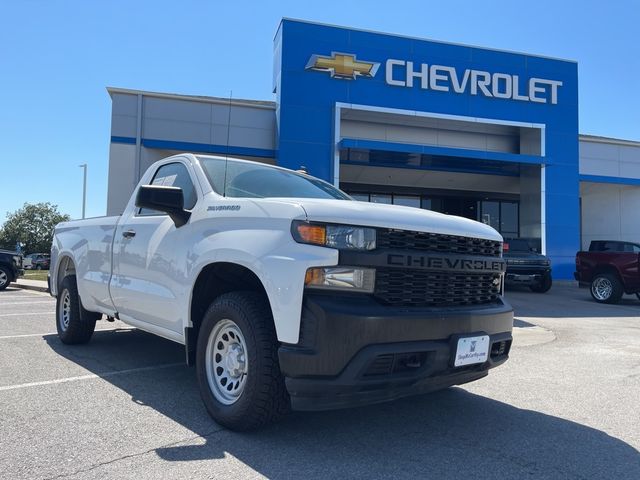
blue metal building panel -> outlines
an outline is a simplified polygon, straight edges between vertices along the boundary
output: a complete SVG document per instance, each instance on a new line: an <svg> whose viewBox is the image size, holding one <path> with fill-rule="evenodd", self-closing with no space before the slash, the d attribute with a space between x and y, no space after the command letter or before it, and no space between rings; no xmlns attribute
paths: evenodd
<svg viewBox="0 0 640 480"><path fill-rule="evenodd" d="M291 168L307 167L312 174L330 181L333 177L335 106L337 102L518 122L545 124L545 201L546 249L554 264L554 277L568 279L572 277L575 253L579 247L578 102L577 63L520 54L315 24L284 19L275 38L274 89L277 95L278 164ZM407 82L407 71L422 73L425 67L428 79L424 84L419 76L413 76L413 87L399 85ZM483 72L488 72L490 84L478 84L487 79ZM412 70L405 62L413 62Z"/></svg>

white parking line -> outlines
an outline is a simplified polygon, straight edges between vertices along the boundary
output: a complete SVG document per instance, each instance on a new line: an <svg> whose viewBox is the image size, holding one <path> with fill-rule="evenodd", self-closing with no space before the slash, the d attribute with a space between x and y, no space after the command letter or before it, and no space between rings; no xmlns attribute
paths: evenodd
<svg viewBox="0 0 640 480"><path fill-rule="evenodd" d="M50 332L46 333L22 334L14 335L0 336L0 340L7 339L19 338L32 337L39 337L46 336L57 335L57 332ZM107 329L96 329L95 332L123 331L135 330L135 328L111 328Z"/></svg>
<svg viewBox="0 0 640 480"><path fill-rule="evenodd" d="M6 294L7 299L8 298L14 299L17 298L33 298L37 296L50 296L47 294L38 294L38 292L29 292L31 293L21 294L14 294L16 293Z"/></svg>
<svg viewBox="0 0 640 480"><path fill-rule="evenodd" d="M18 313L0 314L0 318L5 317L17 316L36 315L40 315L51 314L51 315L55 314L55 311L44 311L42 312L21 313Z"/></svg>
<svg viewBox="0 0 640 480"><path fill-rule="evenodd" d="M55 301L51 300L48 300L50 301L34 301L28 302L30 301L14 302L0 302L0 306L4 306L11 305L13 306L18 305L29 305L44 304L48 304L53 305Z"/></svg>
<svg viewBox="0 0 640 480"><path fill-rule="evenodd" d="M25 388L63 383L100 378L104 378L119 375L142 372L179 366L183 366L185 363L174 363L170 364L165 364L147 367L143 367L123 370L112 371L99 374L91 374L73 377L62 378L54 380L35 382L4 386L0 387L0 392Z"/></svg>

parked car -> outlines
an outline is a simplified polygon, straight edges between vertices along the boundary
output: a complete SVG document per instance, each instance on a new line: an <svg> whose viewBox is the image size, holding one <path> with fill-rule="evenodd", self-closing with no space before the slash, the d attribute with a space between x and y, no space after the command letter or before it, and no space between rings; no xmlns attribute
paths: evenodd
<svg viewBox="0 0 640 480"><path fill-rule="evenodd" d="M506 275L506 285L515 284L528 286L533 292L542 293L549 291L552 285L552 275L551 262L549 258L537 252L527 239L505 239L503 246L503 255L506 261L507 266Z"/></svg>
<svg viewBox="0 0 640 480"><path fill-rule="evenodd" d="M591 295L598 303L618 303L623 294L635 294L640 300L640 273L639 269L640 255L640 244L631 242L612 240L597 240L590 243L589 252L581 251L576 254L576 271L574 276L581 287L589 287Z"/></svg>
<svg viewBox="0 0 640 480"><path fill-rule="evenodd" d="M19 276L23 275L24 272L22 266L22 256L17 252L5 250L0 250L0 291L4 290L12 282L16 281Z"/></svg>
<svg viewBox="0 0 640 480"><path fill-rule="evenodd" d="M23 264L23 269L48 270L50 265L50 254L46 253L32 253L24 257Z"/></svg>
<svg viewBox="0 0 640 480"><path fill-rule="evenodd" d="M66 344L88 343L98 319L105 315L184 345L188 364L194 363L204 405L216 422L235 430L249 430L276 419L289 410L322 410L380 402L475 381L508 359L512 338L513 310L503 297L502 237L491 227L475 221L409 207L358 202L330 184L313 177L281 168L235 159L185 154L158 161L146 171L122 215L59 223L55 230L49 279L51 292L57 299L56 322L59 339Z"/></svg>

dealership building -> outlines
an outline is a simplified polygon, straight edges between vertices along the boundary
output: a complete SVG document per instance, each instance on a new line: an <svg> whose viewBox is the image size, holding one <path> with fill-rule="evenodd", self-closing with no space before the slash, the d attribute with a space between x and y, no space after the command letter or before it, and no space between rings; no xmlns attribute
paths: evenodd
<svg viewBox="0 0 640 480"><path fill-rule="evenodd" d="M339 186L358 200L424 208L486 222L507 238L526 238L552 258L555 278L573 278L575 252L594 239L640 240L640 142L578 134L578 67L573 61L283 19L274 38L273 101L209 97L108 88L112 101L112 114L107 214L120 214L140 177L154 161L181 152L228 155L295 169L304 167L309 173Z"/></svg>

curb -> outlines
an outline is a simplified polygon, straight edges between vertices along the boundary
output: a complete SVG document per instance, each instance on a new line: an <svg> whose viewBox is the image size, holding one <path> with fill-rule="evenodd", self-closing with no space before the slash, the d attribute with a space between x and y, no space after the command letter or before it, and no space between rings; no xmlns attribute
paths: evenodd
<svg viewBox="0 0 640 480"><path fill-rule="evenodd" d="M9 285L10 286L22 289L32 290L46 293L50 293L48 287L44 286L27 285L22 283L16 282L14 282Z"/></svg>

